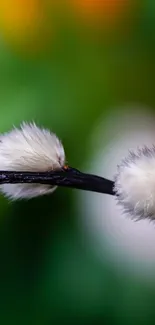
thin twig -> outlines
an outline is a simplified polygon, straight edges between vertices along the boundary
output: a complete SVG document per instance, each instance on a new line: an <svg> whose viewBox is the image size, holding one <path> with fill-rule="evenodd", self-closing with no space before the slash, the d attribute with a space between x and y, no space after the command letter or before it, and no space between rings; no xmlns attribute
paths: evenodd
<svg viewBox="0 0 155 325"><path fill-rule="evenodd" d="M114 182L110 180L94 175L88 174L83 173L73 168L70 167L66 170L59 171L43 172L30 172L0 171L0 184L7 184L5 183L13 184L22 183L37 184L41 184L54 185L63 187L72 188L102 193L113 195L115 195L113 188L114 188Z"/></svg>

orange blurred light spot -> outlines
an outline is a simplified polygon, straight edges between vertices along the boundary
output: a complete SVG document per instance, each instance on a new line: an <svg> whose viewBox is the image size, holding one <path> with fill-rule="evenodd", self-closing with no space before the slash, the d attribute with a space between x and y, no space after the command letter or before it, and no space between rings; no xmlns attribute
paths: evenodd
<svg viewBox="0 0 155 325"><path fill-rule="evenodd" d="M120 14L127 10L132 2L132 0L69 0L76 12L76 14L90 21L94 21L98 23L102 20L106 22L111 21L111 22L117 20L120 16Z"/></svg>

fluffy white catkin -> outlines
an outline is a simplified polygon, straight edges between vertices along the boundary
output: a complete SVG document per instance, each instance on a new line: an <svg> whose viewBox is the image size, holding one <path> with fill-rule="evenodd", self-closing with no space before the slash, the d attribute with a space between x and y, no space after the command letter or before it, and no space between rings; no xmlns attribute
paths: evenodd
<svg viewBox="0 0 155 325"><path fill-rule="evenodd" d="M122 205L124 211L129 213L135 219L140 219L147 218L155 220L155 145L151 148L145 147L138 149L136 153L134 152L129 152L129 156L122 160L121 164L118 167L118 171L115 177L115 190L117 195L116 200L117 198L118 203Z"/></svg>
<svg viewBox="0 0 155 325"><path fill-rule="evenodd" d="M48 130L43 128L39 128L35 123L23 123L19 129L15 128L9 132L4 134L0 135L0 170L17 171L35 171L33 172L49 171L57 169L61 169L64 165L65 161L65 154L64 149L61 142L56 135ZM55 190L55 186L48 185L32 184L2 184L0 188L4 195L12 199L32 198L33 197L46 194L51 193Z"/></svg>

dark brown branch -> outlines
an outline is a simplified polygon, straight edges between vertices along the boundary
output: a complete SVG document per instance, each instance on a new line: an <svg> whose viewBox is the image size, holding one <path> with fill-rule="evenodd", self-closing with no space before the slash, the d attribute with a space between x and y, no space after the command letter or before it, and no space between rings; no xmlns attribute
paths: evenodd
<svg viewBox="0 0 155 325"><path fill-rule="evenodd" d="M94 175L88 174L83 173L73 168L70 167L61 171L43 172L30 172L0 171L0 184L4 184L8 183L12 184L23 183L27 183L31 184L34 183L60 186L63 187L73 188L101 193L113 195L115 194L113 189L114 187L114 182L110 180Z"/></svg>

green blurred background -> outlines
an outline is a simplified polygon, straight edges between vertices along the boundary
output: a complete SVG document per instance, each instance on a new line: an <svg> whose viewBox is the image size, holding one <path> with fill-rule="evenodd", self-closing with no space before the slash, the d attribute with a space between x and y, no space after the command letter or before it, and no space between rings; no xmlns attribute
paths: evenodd
<svg viewBox="0 0 155 325"><path fill-rule="evenodd" d="M22 121L32 121L49 128L58 134L64 143L68 162L79 169L89 162L88 144L93 128L99 119L113 114L113 107L133 102L155 107L154 87L155 83L155 2L150 0L16 0L0 0L0 132L8 131L14 125L18 126ZM82 236L77 220L78 216L76 196L77 191L58 189L53 195L24 202L9 203L5 198L0 197L0 324L12 325L16 324L80 324L111 324L154 324L155 314L155 289L140 281L127 277L122 278L106 261L101 263Z"/></svg>

